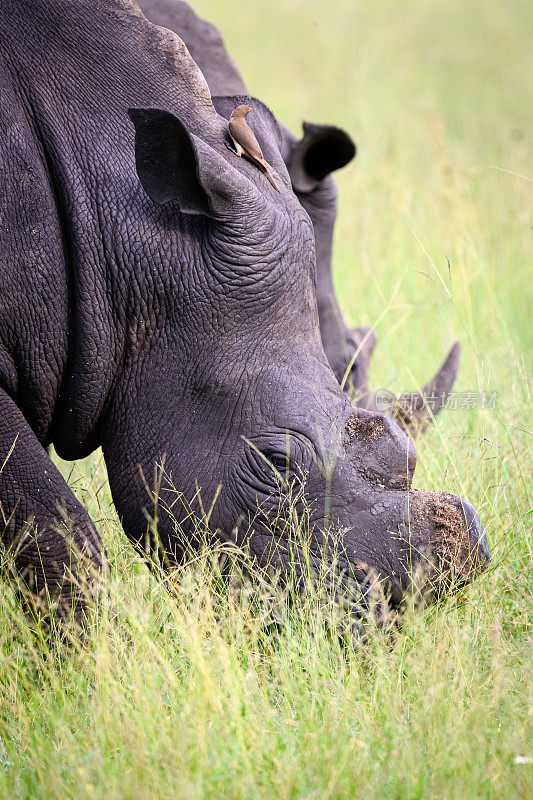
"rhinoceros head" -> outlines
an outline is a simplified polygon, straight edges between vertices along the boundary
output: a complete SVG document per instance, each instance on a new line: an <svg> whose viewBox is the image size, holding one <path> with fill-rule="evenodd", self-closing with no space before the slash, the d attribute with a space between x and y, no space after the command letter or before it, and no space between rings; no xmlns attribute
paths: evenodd
<svg viewBox="0 0 533 800"><path fill-rule="evenodd" d="M312 560L335 552L339 571L361 587L372 570L386 580L392 600L398 604L416 566L425 561L445 583L453 570L464 582L485 562L488 552L479 520L469 504L453 496L412 491L411 483L417 457L412 444L390 418L352 406L340 388L321 347L316 300L314 237L311 221L294 194L279 149L278 129L271 114L261 103L247 99L254 109L249 121L281 189L277 192L258 168L230 151L225 119L194 130L167 110L139 109L129 112L135 128L136 169L142 187L135 196L135 257L149 267L141 343L138 331L111 409L104 446L114 498L129 536L142 543L148 526L141 507L150 505L143 482L163 460L168 481L160 486L168 513L160 511L157 531L166 550L179 559L184 537L193 536L192 510L210 509L210 528L247 542L258 560L289 572L288 527L278 524L284 509L310 509L309 546ZM123 393L129 394L126 412Z"/></svg>

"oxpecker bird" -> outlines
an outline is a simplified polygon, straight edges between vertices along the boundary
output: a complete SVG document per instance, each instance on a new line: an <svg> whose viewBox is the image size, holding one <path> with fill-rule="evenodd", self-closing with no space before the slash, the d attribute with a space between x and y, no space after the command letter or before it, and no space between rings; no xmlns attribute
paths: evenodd
<svg viewBox="0 0 533 800"><path fill-rule="evenodd" d="M229 132L238 156L245 157L257 166L264 173L271 184L278 192L280 191L271 173L271 170L264 157L259 144L253 132L246 122L246 117L253 109L245 105L239 105L231 114L229 122Z"/></svg>

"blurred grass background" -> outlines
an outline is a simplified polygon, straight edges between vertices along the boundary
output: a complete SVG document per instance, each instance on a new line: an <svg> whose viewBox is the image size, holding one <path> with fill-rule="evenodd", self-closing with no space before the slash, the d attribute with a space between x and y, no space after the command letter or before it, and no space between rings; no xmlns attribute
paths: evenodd
<svg viewBox="0 0 533 800"><path fill-rule="evenodd" d="M111 613L102 607L83 647L54 648L29 631L9 583L4 583L0 617L0 798L280 798L308 800L358 798L529 798L533 796L531 718L531 411L532 293L531 224L532 4L521 0L362 2L196 0L196 12L218 25L253 94L264 100L282 121L298 132L302 119L339 124L351 132L359 147L357 160L339 174L339 216L335 248L335 279L343 311L353 324L377 324L379 339L371 375L373 388L412 389L429 378L455 337L464 345L457 390L499 393L495 410L474 408L445 412L418 447L417 486L465 494L480 512L494 553L492 569L459 598L408 617L394 644L371 632L366 646L343 648L323 633L321 608L295 609L273 633L265 634L261 614L250 603L219 600L208 556L183 571L170 596L163 577L150 574L125 541L112 506L100 453L62 469L98 525L112 560Z"/></svg>

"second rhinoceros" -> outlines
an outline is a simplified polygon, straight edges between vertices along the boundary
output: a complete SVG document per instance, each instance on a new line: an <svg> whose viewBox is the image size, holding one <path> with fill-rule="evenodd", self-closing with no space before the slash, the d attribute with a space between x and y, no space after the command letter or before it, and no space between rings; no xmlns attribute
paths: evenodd
<svg viewBox="0 0 533 800"><path fill-rule="evenodd" d="M300 140L278 122L280 133L280 151L290 176L293 190L313 223L316 256L317 298L321 339L327 359L339 382L355 405L371 410L383 410L394 418L402 428L415 437L423 431L443 407L455 381L460 359L460 344L456 342L434 377L418 392L412 394L404 393L398 399L386 391L377 396L368 388L367 379L369 364L376 342L376 332L366 327L351 328L344 320L335 294L332 277L332 244L337 211L337 192L331 173L349 163L355 155L356 149L351 137L338 126L303 123L304 135ZM233 107L236 94L242 102L250 103L243 77L227 50L221 34L214 25L200 18L184 0L140 0L143 11L152 22L178 33L202 70L212 93L215 108L228 119Z"/></svg>

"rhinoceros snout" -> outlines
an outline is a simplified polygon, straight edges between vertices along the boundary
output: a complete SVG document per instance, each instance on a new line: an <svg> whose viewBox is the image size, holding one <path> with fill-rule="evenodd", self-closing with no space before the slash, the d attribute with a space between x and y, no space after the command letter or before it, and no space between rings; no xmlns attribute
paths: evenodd
<svg viewBox="0 0 533 800"><path fill-rule="evenodd" d="M483 569L490 564L491 554L483 526L478 515L470 503L464 499L460 499L461 507L469 537L471 551L476 555L479 563L479 568Z"/></svg>
<svg viewBox="0 0 533 800"><path fill-rule="evenodd" d="M451 588L461 588L486 569L490 561L490 552L482 525L476 512L468 501L450 494L415 491L410 494L410 507L411 529L416 547L427 556L427 563L433 564L433 569L425 576L429 581L429 586L439 594L442 590L447 591Z"/></svg>

